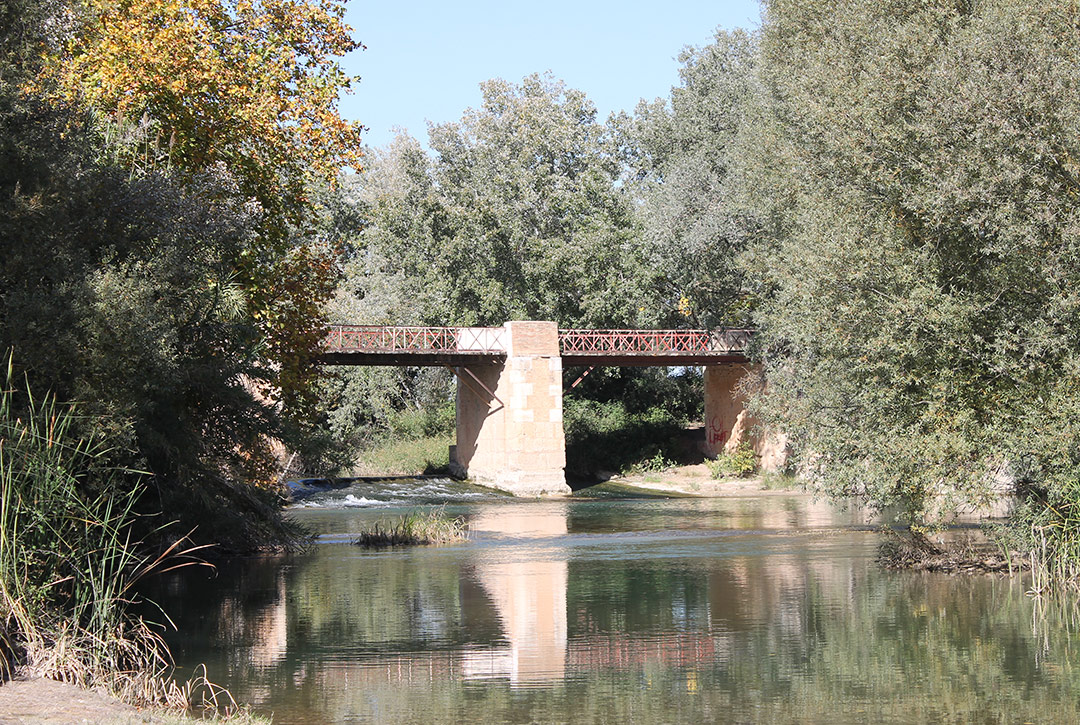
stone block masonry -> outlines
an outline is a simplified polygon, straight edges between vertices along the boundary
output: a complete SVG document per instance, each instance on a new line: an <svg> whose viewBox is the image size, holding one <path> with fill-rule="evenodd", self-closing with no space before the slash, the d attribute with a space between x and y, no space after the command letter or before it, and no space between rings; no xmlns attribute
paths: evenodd
<svg viewBox="0 0 1080 725"><path fill-rule="evenodd" d="M506 322L507 355L504 362L458 368L457 445L451 448L451 467L456 475L467 475L478 482L522 496L570 493L565 478L565 442L562 418L562 370L557 325L553 322Z"/></svg>

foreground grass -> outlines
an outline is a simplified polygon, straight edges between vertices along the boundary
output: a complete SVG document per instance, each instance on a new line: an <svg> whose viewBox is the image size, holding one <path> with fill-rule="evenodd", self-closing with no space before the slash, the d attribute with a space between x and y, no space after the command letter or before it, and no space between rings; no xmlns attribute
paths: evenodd
<svg viewBox="0 0 1080 725"><path fill-rule="evenodd" d="M379 475L417 475L446 472L449 462L449 448L454 442L453 436L436 436L410 440L397 441L378 446L361 453L352 471L352 475L358 476Z"/></svg>
<svg viewBox="0 0 1080 725"><path fill-rule="evenodd" d="M467 534L467 526L464 518L447 516L440 508L424 512L418 511L411 512L391 523L377 522L369 529L363 532L353 541L357 545L370 548L403 545L443 544L464 540Z"/></svg>
<svg viewBox="0 0 1080 725"><path fill-rule="evenodd" d="M139 474L116 470L108 464L110 449L102 442L79 432L75 410L50 398L36 399L30 391L15 391L9 366L6 386L0 392L0 682L16 677L35 678L102 690L134 706L165 706L178 712L203 703L235 710L231 696L201 675L181 684L171 680L171 656L157 629L130 611L136 583L152 572L197 563L191 555L198 547L184 548L185 536L161 554L147 554L136 533Z"/></svg>
<svg viewBox="0 0 1080 725"><path fill-rule="evenodd" d="M124 491L104 462L106 450L96 441L76 435L72 411L48 399L37 401L28 392L19 403L9 382L0 396L0 674L8 677L21 672L85 686L96 685L134 697L154 689L153 683L119 673L163 673L169 657L159 637L142 620L127 615L128 592L136 581L156 563L140 557L131 535L135 496Z"/></svg>

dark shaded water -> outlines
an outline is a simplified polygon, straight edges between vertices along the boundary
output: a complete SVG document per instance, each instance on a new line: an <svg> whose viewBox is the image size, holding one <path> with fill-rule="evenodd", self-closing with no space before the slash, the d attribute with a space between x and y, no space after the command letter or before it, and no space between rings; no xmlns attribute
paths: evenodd
<svg viewBox="0 0 1080 725"><path fill-rule="evenodd" d="M234 561L209 580L201 572L174 579L158 595L181 629L170 641L183 669L205 662L212 678L279 723L414 723L989 722L1074 722L1080 720L1080 652L1065 630L1036 619L1020 584L1008 579L880 571L873 560L879 537L856 515L796 495L759 498L519 502L475 496L447 505L447 513L465 515L473 529L467 544L368 552L349 544L350 537L371 521L404 513L410 492L357 488L315 497L293 515L320 533L319 545L301 557Z"/></svg>

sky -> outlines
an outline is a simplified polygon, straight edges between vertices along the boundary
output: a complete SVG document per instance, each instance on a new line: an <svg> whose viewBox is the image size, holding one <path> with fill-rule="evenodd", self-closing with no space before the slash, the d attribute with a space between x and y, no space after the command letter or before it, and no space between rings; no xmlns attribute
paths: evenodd
<svg viewBox="0 0 1080 725"><path fill-rule="evenodd" d="M636 0L546 0L527 2L481 0L457 2L350 0L346 19L367 49L349 54L343 62L346 73L362 77L354 93L341 99L341 114L370 128L363 139L368 146L381 147L392 141L395 128L403 128L427 145L427 122L442 123L460 119L466 108L480 105L479 83L496 77L517 83L529 73L547 71L588 96L597 107L601 121L614 111L632 110L640 98L668 97L671 87L678 84L678 54L683 47L710 44L718 27L757 29L760 19L758 0L678 0L643 2Z"/></svg>

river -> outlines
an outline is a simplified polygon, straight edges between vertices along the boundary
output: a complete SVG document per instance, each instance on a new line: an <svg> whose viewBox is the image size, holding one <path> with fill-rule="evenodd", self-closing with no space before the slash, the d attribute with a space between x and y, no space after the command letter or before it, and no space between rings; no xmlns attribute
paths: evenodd
<svg viewBox="0 0 1080 725"><path fill-rule="evenodd" d="M874 562L879 536L860 514L800 495L729 498L511 500L456 488L446 481L409 482L365 484L313 496L291 509L291 515L318 533L317 543L305 555L233 560L211 577L193 570L168 579L155 595L179 626L168 638L183 677L205 662L211 678L278 723L615 723L1080 722L1080 653L1064 625L1037 616L1018 579L885 571ZM467 542L447 546L364 550L350 540L371 522L442 502L447 514L465 516L472 530Z"/></svg>

